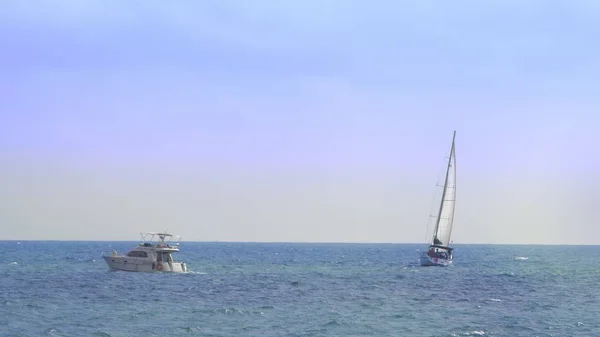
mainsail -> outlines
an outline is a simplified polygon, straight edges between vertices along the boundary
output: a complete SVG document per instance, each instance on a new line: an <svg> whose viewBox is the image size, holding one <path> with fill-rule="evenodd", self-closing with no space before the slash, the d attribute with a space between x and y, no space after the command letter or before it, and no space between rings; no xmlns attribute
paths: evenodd
<svg viewBox="0 0 600 337"><path fill-rule="evenodd" d="M455 208L456 186L456 168L455 147L455 143L454 143L456 132L454 132L452 144L445 177L444 187L434 233L432 245L449 247Z"/></svg>

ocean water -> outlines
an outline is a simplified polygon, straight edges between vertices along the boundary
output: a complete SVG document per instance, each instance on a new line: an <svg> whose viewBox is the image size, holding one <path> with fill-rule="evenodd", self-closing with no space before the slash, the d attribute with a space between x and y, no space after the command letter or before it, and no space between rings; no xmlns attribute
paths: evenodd
<svg viewBox="0 0 600 337"><path fill-rule="evenodd" d="M456 245L454 267L419 267L417 260L421 245L381 244L183 243L176 259L185 261L193 272L184 274L111 272L101 257L101 252L126 251L138 242L63 242L1 241L0 246L1 259L0 272L0 336L431 336L600 336L600 246L552 246Z"/></svg>

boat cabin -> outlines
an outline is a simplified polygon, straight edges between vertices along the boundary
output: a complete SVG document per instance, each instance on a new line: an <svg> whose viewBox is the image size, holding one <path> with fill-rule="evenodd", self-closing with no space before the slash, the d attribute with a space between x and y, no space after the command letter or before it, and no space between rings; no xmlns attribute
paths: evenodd
<svg viewBox="0 0 600 337"><path fill-rule="evenodd" d="M159 262L176 262L171 253L179 252L179 243L170 244L169 240L173 237L171 234L161 233L142 233L142 242L136 247L129 251L126 255L127 257L147 260ZM159 240L154 240L157 236Z"/></svg>
<svg viewBox="0 0 600 337"><path fill-rule="evenodd" d="M433 258L444 259L449 260L447 259L452 259L452 252L453 248L435 245L430 245L429 248L427 255Z"/></svg>

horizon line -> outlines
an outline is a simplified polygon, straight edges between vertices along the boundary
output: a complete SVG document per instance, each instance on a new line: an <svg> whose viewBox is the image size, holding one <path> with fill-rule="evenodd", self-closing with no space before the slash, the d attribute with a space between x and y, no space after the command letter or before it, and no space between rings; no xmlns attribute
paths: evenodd
<svg viewBox="0 0 600 337"><path fill-rule="evenodd" d="M335 245L346 244L367 245L371 244L388 245L429 245L429 243L417 242L361 242L353 241L339 242L333 241L329 242L309 241L230 241L224 240L196 241L182 241L171 241L174 242L199 243L229 243L252 244L330 244ZM494 243L479 242L475 243L454 243L453 246L482 245L491 245L534 246L600 246L600 243L593 244L587 243L512 243ZM89 240L73 239L69 240L49 239L0 239L0 242L125 242L142 242L139 240Z"/></svg>

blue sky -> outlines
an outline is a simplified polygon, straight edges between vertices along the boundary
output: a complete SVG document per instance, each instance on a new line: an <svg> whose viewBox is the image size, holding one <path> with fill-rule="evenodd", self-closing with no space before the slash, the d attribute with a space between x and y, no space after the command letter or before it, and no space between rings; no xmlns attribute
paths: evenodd
<svg viewBox="0 0 600 337"><path fill-rule="evenodd" d="M592 193L600 187L596 173L600 166L597 135L599 103L596 85L599 74L600 5L593 1L417 1L304 1L300 2L256 1L8 1L0 4L0 90L4 93L0 106L0 157L5 188L0 191L0 222L5 238L136 239L137 232L167 228L193 240L423 242L435 185L450 145L452 131L457 129L458 195L454 240L458 242L533 243L599 243L594 212L599 206Z"/></svg>

